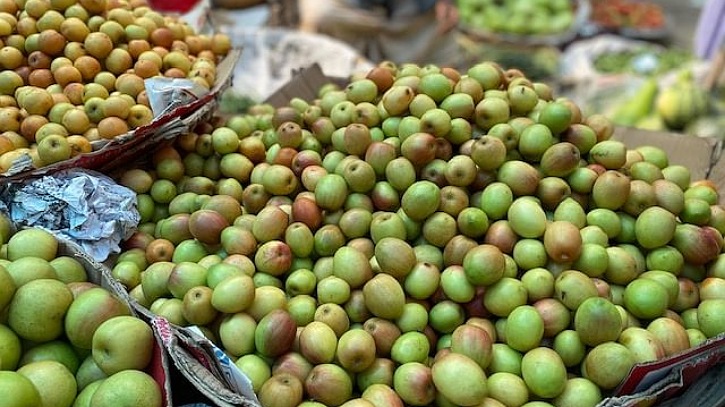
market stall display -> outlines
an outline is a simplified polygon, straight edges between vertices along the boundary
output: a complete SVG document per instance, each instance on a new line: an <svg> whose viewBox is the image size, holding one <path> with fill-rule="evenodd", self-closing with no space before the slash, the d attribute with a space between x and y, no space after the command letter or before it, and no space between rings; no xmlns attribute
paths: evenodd
<svg viewBox="0 0 725 407"><path fill-rule="evenodd" d="M146 88L159 81L158 77L189 79L176 85L187 98L177 97L177 101L198 99L217 84L216 66L230 51L231 45L228 36L197 33L191 26L177 16L164 15L149 8L144 0L125 6L103 2L53 3L46 1L35 1L28 4L3 3L4 40L2 81L3 85L0 130L0 172L6 175L45 167L96 151L120 137L141 137L163 125L158 117L167 112L156 109L164 99L163 92Z"/></svg>
<svg viewBox="0 0 725 407"><path fill-rule="evenodd" d="M658 3L642 1L460 0L464 67L366 61L336 40L277 27L198 27L143 0L0 0L0 406L276 407L433 405L437 406L622 407L658 404L719 405L725 353L724 159L722 152L723 88L702 86L721 75L685 51L627 37L661 41L670 33L671 18ZM174 9L193 7L192 20L209 22L209 2L180 2ZM595 30L619 35L581 39Z"/></svg>
<svg viewBox="0 0 725 407"><path fill-rule="evenodd" d="M597 29L605 32L616 33L627 37L654 40L663 40L669 35L669 19L665 14L661 5L653 1L627 0L592 0L591 20Z"/></svg>
<svg viewBox="0 0 725 407"><path fill-rule="evenodd" d="M111 278L104 277L98 263L84 255L80 247L67 240L60 240L41 228L26 228L15 231L10 220L3 215L0 219L2 226L2 239L7 248L0 274L2 284L0 306L8 316L0 327L0 354L2 358L0 378L4 406L77 405L132 405L153 407L171 406L171 384L164 366L166 362L150 326L135 316L122 287Z"/></svg>
<svg viewBox="0 0 725 407"><path fill-rule="evenodd" d="M583 115L574 103L555 96L548 86L484 61L463 73L443 67L382 64L343 88L325 86L314 101L292 98L288 104L253 106L248 113L206 124L156 152L148 163L119 174L119 182L137 192L143 221L112 269L138 304L183 330L192 325L228 354L249 378L262 406L284 398L293 406L310 399L337 406L353 399L388 400L388 404L474 405L489 399L522 404L533 398L595 406L616 392L635 364L674 358L694 346L722 342L722 316L716 311L722 300L707 287L720 285L721 212L715 185L692 177L689 168L671 163L663 150L650 145L630 148L612 137L614 128L602 115Z"/></svg>
<svg viewBox="0 0 725 407"><path fill-rule="evenodd" d="M721 86L713 86L708 90L705 85L706 78L718 76L709 62L697 59L689 52L679 48L667 48L662 45L610 35L601 35L572 45L562 54L559 81L566 95L577 101L584 110L602 113L619 125L654 130L667 130L698 136L721 138L721 133L717 130L722 123L723 101Z"/></svg>
<svg viewBox="0 0 725 407"><path fill-rule="evenodd" d="M556 46L536 45L529 46L497 44L493 46L488 43L479 41L468 35L462 35L457 39L460 45L462 65L469 66L483 60L495 62L507 69L514 68L526 73L527 77L533 80L548 82L554 82L559 72L560 61L562 52Z"/></svg>
<svg viewBox="0 0 725 407"><path fill-rule="evenodd" d="M593 64L596 71L602 74L635 73L633 74L658 74L668 72L677 69L693 60L692 53L683 49L673 48L666 48L652 44L640 44L640 46L629 49L605 51L595 57Z"/></svg>
<svg viewBox="0 0 725 407"><path fill-rule="evenodd" d="M611 112L611 117L614 122L621 125L658 130L669 129L675 131L684 131L689 124L709 113L709 95L702 90L693 80L691 71L685 70L680 73L673 83L661 87L655 78L647 78L634 95L626 99L616 108Z"/></svg>
<svg viewBox="0 0 725 407"><path fill-rule="evenodd" d="M460 9L460 26L463 31L483 41L524 44L529 45L552 45L561 46L574 39L588 20L590 11L590 5L588 0L574 0L538 1L513 0L499 1L491 0L463 0L457 3Z"/></svg>

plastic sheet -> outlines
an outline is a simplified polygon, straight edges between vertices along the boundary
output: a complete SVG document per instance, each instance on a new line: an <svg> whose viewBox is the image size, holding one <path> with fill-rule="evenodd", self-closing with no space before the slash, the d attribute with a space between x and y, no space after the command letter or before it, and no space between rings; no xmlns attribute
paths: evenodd
<svg viewBox="0 0 725 407"><path fill-rule="evenodd" d="M363 57L354 49L345 43L324 35L300 32L288 29L278 28L245 27L234 25L221 25L220 31L229 35L234 45L245 50L235 68L233 89L240 93L258 101L265 99L281 87L292 78L295 71L316 63L320 64L325 74L331 77L346 78L356 73L366 72L375 65Z"/></svg>
<svg viewBox="0 0 725 407"><path fill-rule="evenodd" d="M175 108L192 102L200 98L209 92L209 90L188 79L182 78L154 77L145 80L144 83L154 117L157 117Z"/></svg>

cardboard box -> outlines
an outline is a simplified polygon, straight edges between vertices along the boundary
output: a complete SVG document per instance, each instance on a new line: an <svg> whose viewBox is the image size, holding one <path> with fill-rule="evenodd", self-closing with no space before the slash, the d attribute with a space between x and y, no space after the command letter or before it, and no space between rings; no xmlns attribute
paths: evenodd
<svg viewBox="0 0 725 407"><path fill-rule="evenodd" d="M696 404L677 403L677 398L685 396L689 387L695 386L700 382L712 382L713 377L723 379L725 363L725 334L721 334L696 347L675 355L656 361L637 365L631 370L629 375L616 391L614 395L602 401L597 407L638 407L668 401L674 405L719 406L718 400L725 400L725 391L721 388L700 394L700 401Z"/></svg>
<svg viewBox="0 0 725 407"><path fill-rule="evenodd" d="M93 263L104 283L111 287L128 303L134 314L152 326L157 342L158 352L165 358L162 365L167 372L165 376L169 378L169 397L173 396L174 405L170 404L164 407L188 405L195 407L211 406L226 407L261 407L248 378L238 369L227 355L210 341L196 327L181 327L173 324L164 318L156 315L131 297L125 287L113 278L111 272L117 256L113 255L103 263L94 262L89 256L83 254L78 247L78 254L83 256Z"/></svg>
<svg viewBox="0 0 725 407"><path fill-rule="evenodd" d="M677 397L685 393L688 388L696 386L702 381L712 382L711 372L721 378L725 377L725 333L699 346L673 356L649 363L636 365L622 384L596 407L638 407L649 406L669 400L673 405L724 405L717 400L725 400L725 388L718 386L709 393L699 393L707 398L707 402L700 404L677 404ZM725 158L722 153L723 142L712 138L696 137L669 132L658 132L626 127L615 127L613 139L621 141L629 148L647 145L659 147L667 153L670 164L683 165L690 169L692 181L706 179L712 181L722 193L720 197L720 203L725 205ZM314 65L296 72L295 77L266 100L276 106L286 105L292 97L302 97L308 100L314 99L316 89L321 85L334 80L325 76L319 66Z"/></svg>
<svg viewBox="0 0 725 407"><path fill-rule="evenodd" d="M614 396L600 404L601 407L652 405L650 403L669 401L670 405L722 405L725 398L725 390L720 386L713 388L707 387L711 392L699 391L700 399L696 404L685 403L679 404L676 398L692 394L687 390L691 387L697 387L699 382L711 382L713 377L723 379L725 360L725 333L683 353L654 362L636 366L617 390ZM629 149L645 145L657 146L667 153L670 164L682 165L690 169L692 181L708 179L712 181L720 192L719 203L725 206L725 158L722 153L723 144L722 140L684 135L676 133L645 130L628 127L616 127L613 138L622 141Z"/></svg>
<svg viewBox="0 0 725 407"><path fill-rule="evenodd" d="M171 389L175 404L180 404L177 395L184 401L222 406L260 407L246 379L221 349L192 328L184 328L172 325L166 320L155 315L129 298L136 312L150 323L158 336L163 350L162 355L166 355L172 382L184 383ZM711 380L711 372L722 372L725 359L725 334L683 353L654 362L635 366L625 381L601 403L598 407L625 406L642 406L672 400L684 394L688 388L697 386L703 380ZM691 169L693 179L712 179L721 189L725 181L725 164L720 156L721 143L712 139L696 138L670 133L662 133L622 127L616 129L614 138L623 141L630 149L642 145L652 145L660 147L668 154L671 163L684 165ZM327 78L317 64L297 72L295 77L266 101L276 106L286 105L292 97L299 97L309 100L315 99L317 87L336 79ZM722 399L724 390L721 386L709 396L709 400ZM163 140L170 141L175 137L169 132ZM103 265L106 274L111 276L107 266ZM144 150L140 148L131 156Z"/></svg>
<svg viewBox="0 0 725 407"><path fill-rule="evenodd" d="M79 261L84 267L88 276L88 281L92 282L101 286L113 294L126 304L135 316L138 316L131 304L128 296L123 286L111 277L110 273L99 263L83 252L80 246L66 239L58 238L59 245L58 254L72 257ZM146 370L155 380L162 391L163 403L164 407L171 407L175 405L172 396L172 373L169 367L169 356L164 350L160 337L155 334L156 343L153 350L152 359Z"/></svg>
<svg viewBox="0 0 725 407"><path fill-rule="evenodd" d="M222 407L261 407L251 387L251 383L225 354L204 338L201 333L193 333L193 328L183 328L172 324L164 318L155 315L130 298L131 305L137 314L150 323L173 367L178 373L178 383L184 386L176 386L183 394L174 392L174 397L183 400L184 404L191 403L202 403Z"/></svg>
<svg viewBox="0 0 725 407"><path fill-rule="evenodd" d="M256 400L249 402L243 397L231 391L213 374L211 365L202 365L200 361L210 356L197 354L188 350L185 343L177 339L176 332L167 321L156 317L137 305L122 285L111 276L110 271L104 264L95 261L76 244L68 240L59 238L59 254L70 256L78 260L85 268L90 281L99 285L108 290L128 305L133 315L147 322L152 328L156 342L155 342L151 361L145 371L152 376L162 389L163 407L170 407L187 405L231 407L260 407Z"/></svg>
<svg viewBox="0 0 725 407"><path fill-rule="evenodd" d="M325 76L319 64L315 63L307 68L293 72L293 76L294 80L289 81L283 85L275 92L267 97L263 103L268 103L275 107L286 106L292 98L297 97L307 101L317 99L319 88L332 80Z"/></svg>
<svg viewBox="0 0 725 407"><path fill-rule="evenodd" d="M361 55L355 48L344 42L329 36L280 27L257 26L243 17L238 15L236 10L217 10L214 14L214 21L216 29L230 37L234 46L244 48L244 54L235 68L233 90L255 101L263 100L290 81L295 75L295 70L318 63L328 76L348 77L355 73L368 71L374 64ZM270 7L277 8L272 1Z"/></svg>
<svg viewBox="0 0 725 407"><path fill-rule="evenodd" d="M613 139L621 141L629 148L634 148L645 145L651 145L661 148L667 153L670 164L682 165L690 169L692 181L708 179L713 182L720 193L720 204L725 204L725 157L723 153L723 141L711 138L691 136L672 132L653 131L620 126L615 128Z"/></svg>

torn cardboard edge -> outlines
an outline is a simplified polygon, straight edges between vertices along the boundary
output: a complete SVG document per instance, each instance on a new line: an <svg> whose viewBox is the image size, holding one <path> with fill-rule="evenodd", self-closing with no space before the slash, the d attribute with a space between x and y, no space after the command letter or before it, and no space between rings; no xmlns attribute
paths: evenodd
<svg viewBox="0 0 725 407"><path fill-rule="evenodd" d="M332 78L325 75L321 67L317 62L306 68L301 68L292 73L292 79L286 83L262 102L267 103L275 107L279 107L287 105L292 98L300 98L310 101L318 98L318 92L321 87L329 83L334 83L341 84L344 79L340 78Z"/></svg>
<svg viewBox="0 0 725 407"><path fill-rule="evenodd" d="M181 328L172 324L167 320L152 313L132 299L130 299L132 308L152 326L153 330L173 367L178 371L185 381L191 384L194 390L193 400L185 400L185 402L194 401L210 402L219 407L261 407L256 399L246 397L226 380L219 359L211 352L200 346L197 340L181 333Z"/></svg>
<svg viewBox="0 0 725 407"><path fill-rule="evenodd" d="M602 401L597 407L635 407L645 400L662 402L676 397L712 369L717 366L722 366L725 361L725 332L713 338L709 339L697 346L659 360L635 365L623 383L614 391L615 395Z"/></svg>

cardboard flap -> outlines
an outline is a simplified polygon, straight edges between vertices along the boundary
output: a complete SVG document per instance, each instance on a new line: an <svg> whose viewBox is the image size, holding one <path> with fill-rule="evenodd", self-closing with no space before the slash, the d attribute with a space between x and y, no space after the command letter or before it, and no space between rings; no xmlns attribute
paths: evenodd
<svg viewBox="0 0 725 407"><path fill-rule="evenodd" d="M715 185L719 194L719 202L721 205L725 205L725 158L721 158L715 162L715 164L711 167L710 172L708 177Z"/></svg>
<svg viewBox="0 0 725 407"><path fill-rule="evenodd" d="M319 88L330 81L323 72L319 64L315 63L312 65L303 69L297 73L293 74L293 78L266 99L264 103L268 103L276 107L286 106L292 98L297 97L310 101L317 98L317 93Z"/></svg>
<svg viewBox="0 0 725 407"><path fill-rule="evenodd" d="M59 244L58 254L73 257L81 263L86 271L88 277L88 281L99 285L110 292L128 306L129 309L134 316L143 318L137 311L123 286L111 276L110 271L106 266L96 261L90 256L85 253L79 245L69 240L56 236ZM170 407L174 406L172 397L170 377L168 366L168 355L164 350L159 336L154 333L154 339L155 339L151 361L145 369L146 373L150 374L161 388L164 407Z"/></svg>
<svg viewBox="0 0 725 407"><path fill-rule="evenodd" d="M629 148L634 148L645 145L655 146L664 150L667 154L670 164L683 165L690 169L692 180L706 179L710 173L711 166L720 158L721 142L710 138L703 138L674 133L659 132L628 127L617 126L612 138L623 142Z"/></svg>

